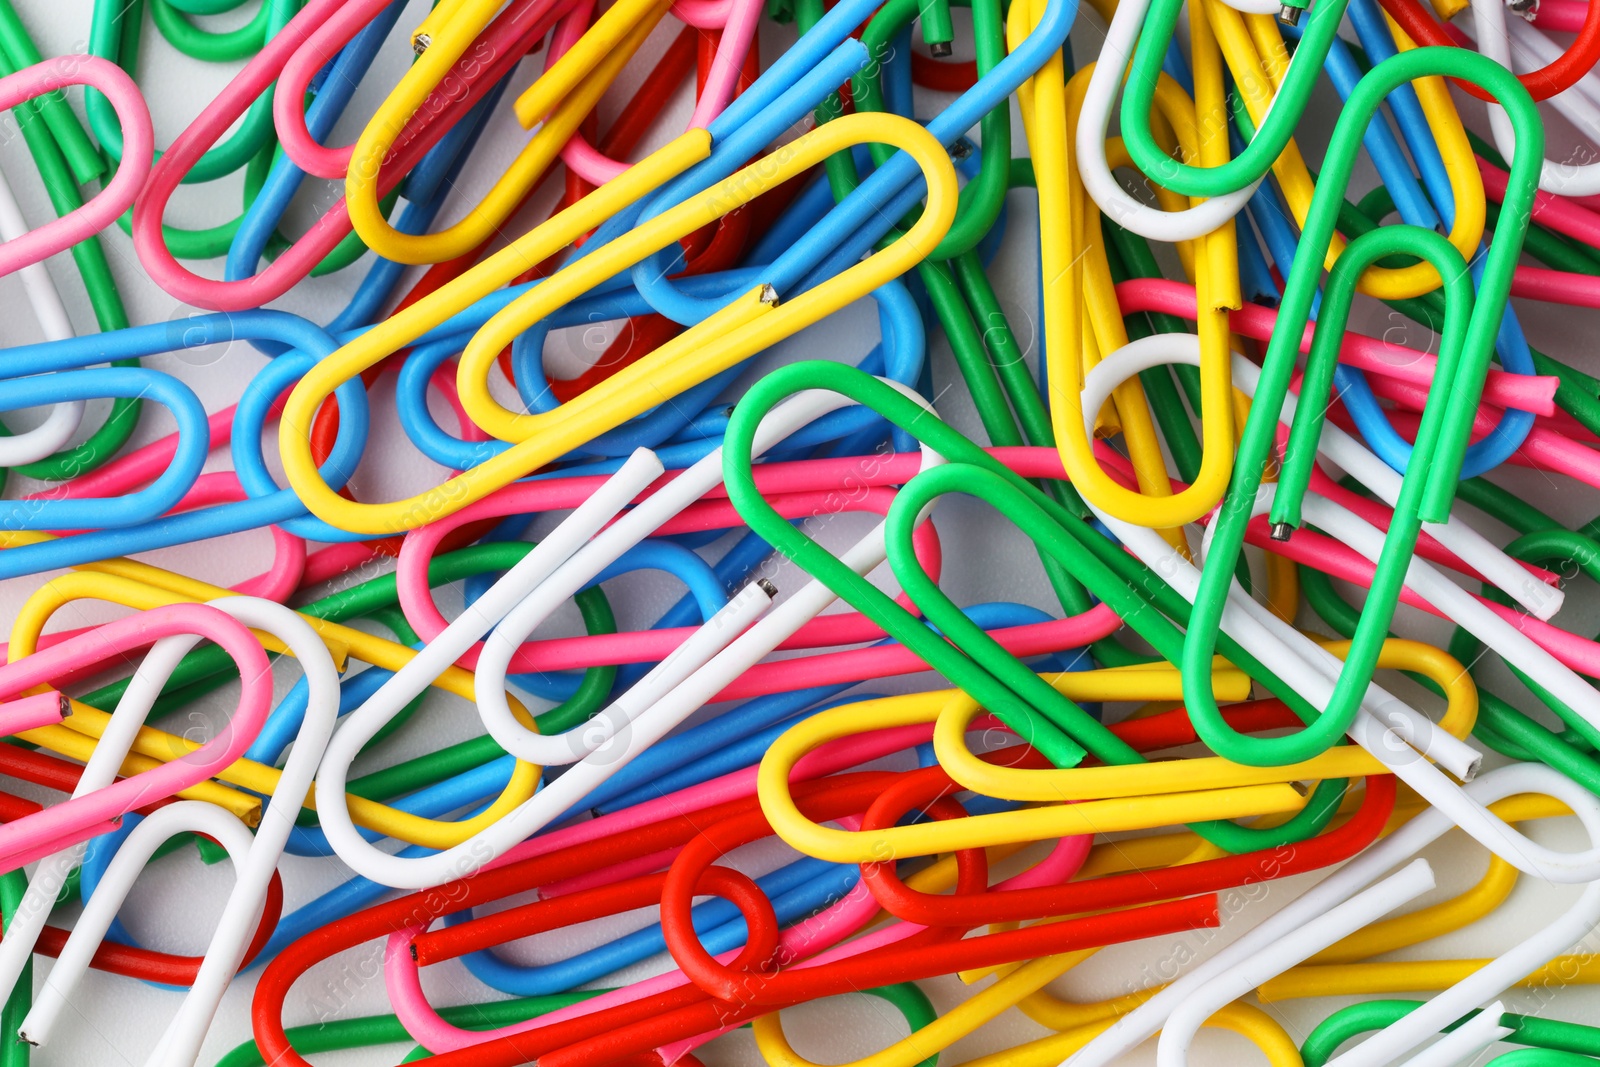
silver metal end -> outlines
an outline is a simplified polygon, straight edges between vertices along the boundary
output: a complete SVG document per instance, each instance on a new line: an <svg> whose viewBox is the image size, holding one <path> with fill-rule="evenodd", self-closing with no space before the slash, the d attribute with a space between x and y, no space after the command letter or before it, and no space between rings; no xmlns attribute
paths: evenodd
<svg viewBox="0 0 1600 1067"><path fill-rule="evenodd" d="M777 290L772 285L764 283L760 290L759 298L760 302L770 307L774 307L778 305L780 299Z"/></svg>
<svg viewBox="0 0 1600 1067"><path fill-rule="evenodd" d="M1310 796L1311 791L1311 786L1305 781L1291 781L1286 783L1298 794L1302 797Z"/></svg>
<svg viewBox="0 0 1600 1067"><path fill-rule="evenodd" d="M62 719L69 717L73 714L72 704L70 698L64 694L59 694L60 715Z"/></svg>
<svg viewBox="0 0 1600 1067"><path fill-rule="evenodd" d="M1290 26L1298 26L1305 9L1285 4L1280 8L1278 17L1279 21Z"/></svg>
<svg viewBox="0 0 1600 1067"><path fill-rule="evenodd" d="M760 578L755 582L759 588L771 598L776 598L779 591L775 584L765 578Z"/></svg>
<svg viewBox="0 0 1600 1067"><path fill-rule="evenodd" d="M953 52L953 45L949 42L930 42L929 45L930 54L936 58L942 58L950 56Z"/></svg>
<svg viewBox="0 0 1600 1067"><path fill-rule="evenodd" d="M1273 540L1281 542L1285 542L1289 540L1294 529L1287 522L1280 522L1271 524L1270 535Z"/></svg>
<svg viewBox="0 0 1600 1067"><path fill-rule="evenodd" d="M975 146L966 137L961 137L949 148L949 156L956 161L963 161L971 156Z"/></svg>
<svg viewBox="0 0 1600 1067"><path fill-rule="evenodd" d="M412 46L414 54L419 57L421 56L431 47L432 41L431 35L424 33L418 33L413 36L412 41Z"/></svg>

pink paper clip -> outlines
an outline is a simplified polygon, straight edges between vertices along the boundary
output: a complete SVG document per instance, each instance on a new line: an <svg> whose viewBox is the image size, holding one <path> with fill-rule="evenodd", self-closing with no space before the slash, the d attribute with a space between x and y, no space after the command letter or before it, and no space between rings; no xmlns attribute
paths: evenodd
<svg viewBox="0 0 1600 1067"><path fill-rule="evenodd" d="M157 767L0 826L0 868L11 870L103 831L105 823L152 802L169 797L216 774L240 758L259 731L272 704L272 677L265 651L249 629L229 615L206 604L174 604L122 618L0 667L0 698L13 697L87 664L101 663L154 643L117 707L92 759L121 763L173 668L202 638L225 649L237 665L243 683L238 704L226 727L212 740Z"/></svg>
<svg viewBox="0 0 1600 1067"><path fill-rule="evenodd" d="M154 147L153 127L145 101L131 78L113 63L93 56L68 56L47 60L0 79L0 110L8 110L22 103L72 85L91 86L106 95L116 113L125 134L122 161L113 177L100 193L82 207L10 241L0 244L0 277L43 260L82 241L110 225L132 205L151 169Z"/></svg>

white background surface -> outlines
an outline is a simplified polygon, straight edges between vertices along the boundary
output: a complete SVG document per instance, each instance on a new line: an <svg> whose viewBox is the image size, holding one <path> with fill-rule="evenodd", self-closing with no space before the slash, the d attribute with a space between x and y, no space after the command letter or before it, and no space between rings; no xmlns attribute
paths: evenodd
<svg viewBox="0 0 1600 1067"><path fill-rule="evenodd" d="M71 1000L77 1014L33 1060L42 1067L109 1067L142 1063L175 1008L179 994L92 971ZM949 500L935 517L946 547L945 585L959 603L1007 599L1054 609L1025 539L968 501ZM224 865L204 868L189 851L156 863L140 882L122 916L143 943L172 952L201 953L232 877ZM894 1010L874 998L851 996L786 1011L785 1026L798 1051L819 1062L838 1063L866 1054L906 1032ZM139 78L150 102L160 146L169 143L239 65L207 66L178 55L147 22ZM296 987L285 1014L290 1025L388 1010L380 981L348 980L376 973L381 945L374 943L316 970ZM1399 954L1403 959L1494 955L1543 922L1575 893L1523 879L1507 904L1489 919L1441 941ZM1018 193L1010 201L1011 234L992 274L1019 333L1031 341L1038 312L1033 281L1032 196ZM1175 955L1176 941L1108 949L1051 987L1072 1000L1100 999L1142 986L1153 962ZM264 360L245 344L150 359L146 364L182 374L211 410L230 402ZM362 470L353 485L363 499L387 498L434 482L443 472L413 451L388 419L380 391L373 449L383 462ZM266 564L267 538L257 532L151 554L149 560L224 585L254 574ZM1595 372L1596 313L1522 304L1523 321L1533 345ZM481 732L470 707L435 696L427 711L378 753L384 764ZM90 22L91 0L20 0L19 11L46 55L84 51ZM113 230L104 241L134 324L161 321L190 313L146 279L123 233ZM869 309L857 307L781 346L761 362L865 351L877 329ZM526 137L504 108L485 135L446 214L454 219L516 153ZM404 38L423 8L415 3L357 95L334 139L347 144L409 58ZM1500 479L1574 526L1600 512L1600 497L1525 470ZM166 221L181 226L213 225L238 213L238 176L180 190ZM623 626L645 626L680 593L665 579L630 577L608 586ZM648 921L641 914L539 937L515 950L527 962L554 960ZM366 268L362 265L303 286L278 305L325 323L344 302ZM207 1064L250 1035L249 1007L256 971L232 987L200 1062ZM1486 855L1454 834L1431 851L1443 887L1430 900L1459 892L1483 874ZM1048 1033L1013 1010L944 1054L947 1065ZM1230 938L1309 884L1297 879L1273 885L1265 900L1246 908L1225 899L1226 929L1183 938L1195 952ZM349 876L336 861L285 857L286 912ZM0 159L31 221L49 218L49 208L19 137L0 136ZM978 430L944 341L937 338L931 347L942 414L971 433ZM437 1005L499 998L452 962L425 970L425 985ZM40 339L16 279L0 279L0 345ZM1233 1036L1207 1031L1195 1046L1197 1063L1256 1062L1260 1054ZM1341 1002L1318 1000L1267 1006L1298 1040ZM1324 84L1300 142L1315 166L1338 103ZM747 1030L720 1039L700 1053L711 1067L760 1062ZM80 330L92 330L94 320L65 254L49 264ZM1600 622L1591 588L1578 581L1560 624L1590 634ZM1555 1017L1595 1022L1600 1001L1590 989L1572 989L1546 1008ZM406 1046L315 1056L318 1063L361 1065L397 1063ZM0 583L0 610L6 620L48 578L42 575ZM74 603L51 624L63 629L110 617L114 611ZM584 356L557 337L548 346L553 372L573 374ZM1089 15L1074 30L1075 54L1083 61L1098 53L1099 32ZM941 1009L960 1002L966 991L954 978L922 983ZM170 433L168 413L148 404L136 444ZM743 857L754 871L784 863L785 850L769 844ZM792 38L792 29L763 24L764 55L771 57ZM1444 639L1439 627L1402 608L1406 633ZM1552 824L1535 829L1540 838L1573 847L1576 830ZM1358 304L1370 333L1391 325L1386 310ZM551 193L507 229L514 235L549 210ZM862 529L848 520L830 525L827 539L852 540ZM607 981L629 980L667 967L663 956ZM645 51L653 59L677 28L670 18ZM1498 693L1526 697L1500 670L1489 672ZM634 70L605 108L609 116L640 76ZM926 673L897 683L904 688L935 687L940 680ZM311 218L309 208L292 213L287 227L296 234ZM682 92L669 113L681 124L691 103ZM313 178L303 199L308 205L328 202ZM931 114L942 98L919 95L919 115ZM213 21L226 28L250 16L248 8ZM1477 103L1462 103L1471 123L1483 129ZM536 60L522 64L519 85L538 72ZM98 426L104 406L92 404L86 426ZM1151 1061L1151 1046L1130 1056L1131 1064ZM293 681L292 668L280 667L280 691ZM8 493L27 492L28 484L14 478ZM664 126L652 147L678 128ZM201 267L218 276L220 262ZM571 612L556 621L570 629Z"/></svg>

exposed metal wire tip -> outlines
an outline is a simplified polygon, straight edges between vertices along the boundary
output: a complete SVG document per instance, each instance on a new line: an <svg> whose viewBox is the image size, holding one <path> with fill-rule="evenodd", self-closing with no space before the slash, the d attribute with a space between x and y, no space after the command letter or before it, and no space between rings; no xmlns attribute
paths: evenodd
<svg viewBox="0 0 1600 1067"><path fill-rule="evenodd" d="M420 57L431 47L432 41L431 35L424 33L418 33L412 37L412 48L415 55Z"/></svg>
<svg viewBox="0 0 1600 1067"><path fill-rule="evenodd" d="M928 46L931 55L936 58L942 58L950 56L954 50L951 42L930 42Z"/></svg>
<svg viewBox="0 0 1600 1067"><path fill-rule="evenodd" d="M1290 26L1297 26L1305 9L1285 4L1280 9L1278 17L1279 21Z"/></svg>
<svg viewBox="0 0 1600 1067"><path fill-rule="evenodd" d="M1271 524L1270 535L1274 541L1284 542L1289 540L1293 532L1293 528L1289 523L1283 522L1280 522Z"/></svg>
<svg viewBox="0 0 1600 1067"><path fill-rule="evenodd" d="M759 588L771 598L776 598L779 591L777 586L772 582L765 578L760 578L755 582Z"/></svg>

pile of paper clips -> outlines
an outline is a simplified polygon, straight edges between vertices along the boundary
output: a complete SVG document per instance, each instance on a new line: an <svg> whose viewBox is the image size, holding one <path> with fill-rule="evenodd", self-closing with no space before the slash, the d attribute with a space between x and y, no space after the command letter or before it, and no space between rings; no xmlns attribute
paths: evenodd
<svg viewBox="0 0 1600 1067"><path fill-rule="evenodd" d="M790 1007L867 992L903 1015L902 1029L864 1036L862 1067L1106 1067L1153 1038L1158 1067L1185 1067L1203 1026L1241 1034L1274 1067L1451 1067L1494 1052L1504 1067L1595 1067L1600 1031L1563 986L1600 981L1600 643L1562 628L1563 593L1600 579L1600 519L1568 528L1600 511L1600 359L1536 351L1519 319L1600 306L1600 2L1589 0L1103 0L661 0L259 0L95 0L84 54L44 57L32 37L62 13L0 0L0 104L21 136L0 157L55 209L41 225L0 180L0 276L17 273L46 341L1 337L0 574L15 597L0 680L0 1067L67 1062L37 1048L119 1005L83 991L89 968L174 989L159 1040L104 1063L294 1067L339 1049L476 1067L814 1066ZM117 915L156 860L192 878L226 858L234 876L202 957L145 947ZM140 81L140 36L235 73L161 148ZM365 960L391 1014L306 1014L304 993L342 960ZM271 540L271 565L206 582L180 564L234 534ZM234 402L210 411L171 354L227 343ZM1487 874L1452 897L1419 852L1448 835L1488 851ZM1509 949L1491 934L1522 874L1564 901ZM242 212L207 229L178 228L188 185L242 182ZM507 115L530 132L475 204L456 194ZM1071 997L1073 970L1110 945L1132 961L1112 998ZM608 340L575 378L552 373L551 338L604 326ZM199 312L138 324L118 293L132 278ZM342 283L349 302L327 323L265 306ZM1458 930L1485 931L1477 958L1388 957ZM938 525L957 508L983 536L944 558ZM1316 996L1324 1022L1293 1033L1274 1004ZM407 734L444 720L459 742L406 748ZM441 470L410 497L374 488ZM1027 270L994 270L1006 235Z"/></svg>

